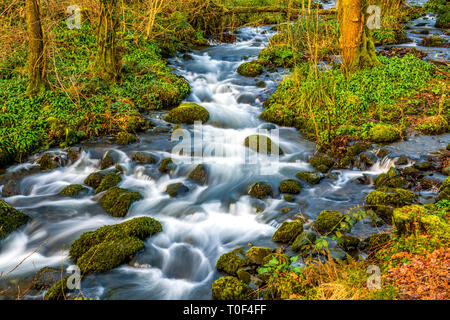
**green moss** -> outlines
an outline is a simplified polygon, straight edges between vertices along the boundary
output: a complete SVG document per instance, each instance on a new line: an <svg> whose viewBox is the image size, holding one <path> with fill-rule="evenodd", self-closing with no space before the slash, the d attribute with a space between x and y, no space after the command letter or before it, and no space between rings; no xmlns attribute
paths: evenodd
<svg viewBox="0 0 450 320"><path fill-rule="evenodd" d="M342 248L343 250L347 251L351 251L356 250L360 242L360 239L354 236L350 235L344 235L339 238L338 239L338 246Z"/></svg>
<svg viewBox="0 0 450 320"><path fill-rule="evenodd" d="M244 142L244 146L251 149L252 150L259 153L264 153L277 155L283 155L284 153L282 149L272 141L269 137L262 135L252 135L248 137L247 137Z"/></svg>
<svg viewBox="0 0 450 320"><path fill-rule="evenodd" d="M112 150L108 150L103 156L101 161L100 168L102 170L106 169L115 165L116 164L118 159L116 151Z"/></svg>
<svg viewBox="0 0 450 320"><path fill-rule="evenodd" d="M171 123L178 124L194 124L194 122L199 121L205 123L208 121L210 116L208 111L203 107L197 104L193 103L184 103L178 107L171 110L165 118L166 121Z"/></svg>
<svg viewBox="0 0 450 320"><path fill-rule="evenodd" d="M331 169L332 169L335 163L335 161L329 156L325 154L318 154L313 156L310 160L310 164L313 166L319 171L323 173L327 172Z"/></svg>
<svg viewBox="0 0 450 320"><path fill-rule="evenodd" d="M77 184L75 185L70 185L65 187L60 193L60 195L70 197L76 197L83 191L87 189L81 185L77 185Z"/></svg>
<svg viewBox="0 0 450 320"><path fill-rule="evenodd" d="M201 164L199 165L197 165L193 171L188 175L189 179L193 180L201 184L206 184L207 178L207 170L205 166Z"/></svg>
<svg viewBox="0 0 450 320"><path fill-rule="evenodd" d="M250 298L251 289L242 281L234 277L229 276L220 278L213 283L212 288L212 298L215 300L249 300Z"/></svg>
<svg viewBox="0 0 450 320"><path fill-rule="evenodd" d="M264 258L262 262L262 266L269 264L269 262L275 258L279 263L279 265L289 265L290 263L290 259L291 257L289 255L280 253L273 253L271 254L270 254L265 257Z"/></svg>
<svg viewBox="0 0 450 320"><path fill-rule="evenodd" d="M167 195L168 193L170 197L176 197L183 194L187 193L190 190L184 184L180 183L175 183L167 186L166 191Z"/></svg>
<svg viewBox="0 0 450 320"><path fill-rule="evenodd" d="M372 141L378 143L387 143L394 142L400 138L400 133L398 129L390 125L382 124L377 124L371 128L369 132L369 136Z"/></svg>
<svg viewBox="0 0 450 320"><path fill-rule="evenodd" d="M135 142L138 140L136 136L134 134L127 132L121 132L117 135L116 139L116 143L120 145L127 145Z"/></svg>
<svg viewBox="0 0 450 320"><path fill-rule="evenodd" d="M435 26L438 28L445 29L449 29L450 27L450 12L447 11L447 12L439 16L437 20L436 21Z"/></svg>
<svg viewBox="0 0 450 320"><path fill-rule="evenodd" d="M125 217L128 212L129 208L133 202L140 200L143 197L137 192L131 192L125 189L117 187L112 187L100 198L99 203L109 214L115 217Z"/></svg>
<svg viewBox="0 0 450 320"><path fill-rule="evenodd" d="M369 252L375 252L386 247L386 246L391 240L391 236L387 233L375 233L364 239L363 244L363 250Z"/></svg>
<svg viewBox="0 0 450 320"><path fill-rule="evenodd" d="M304 255L308 252L313 249L317 237L315 233L311 231L304 231L296 237L291 247L292 251L300 253Z"/></svg>
<svg viewBox="0 0 450 320"><path fill-rule="evenodd" d="M380 188L384 187L395 188L402 188L406 186L407 185L407 181L400 175L399 171L394 168L392 168L386 173L380 174L376 180L375 184L377 189Z"/></svg>
<svg viewBox="0 0 450 320"><path fill-rule="evenodd" d="M237 276L237 278L246 284L249 284L251 281L251 274L245 268L241 268L236 272Z"/></svg>
<svg viewBox="0 0 450 320"><path fill-rule="evenodd" d="M367 208L373 210L381 218L386 222L390 222L392 218L393 209L407 205L412 204L414 200L414 193L408 190L398 189L385 189L381 188L384 190L371 191L366 197L366 204Z"/></svg>
<svg viewBox="0 0 450 320"><path fill-rule="evenodd" d="M343 219L343 214L337 211L327 210L323 210L318 216L316 220L314 225L317 231L324 235L329 234L339 229L340 227L340 223Z"/></svg>
<svg viewBox="0 0 450 320"><path fill-rule="evenodd" d="M302 288L301 284L297 276L292 276L289 274L278 277L271 277L268 282L267 289L264 293L264 299L269 300L278 300L283 299L281 300L289 299L291 295L297 294L301 292Z"/></svg>
<svg viewBox="0 0 450 320"><path fill-rule="evenodd" d="M269 255L272 254L272 249L255 246L249 249L246 254L247 262L249 264L259 265L263 265L264 258Z"/></svg>
<svg viewBox="0 0 450 320"><path fill-rule="evenodd" d="M59 165L53 160L55 156L54 155L49 153L44 153L37 161L37 162L40 166L40 169L44 171L46 170L50 170L55 169L59 167Z"/></svg>
<svg viewBox="0 0 450 320"><path fill-rule="evenodd" d="M69 293L68 286L67 288L67 283L69 276L66 276L66 277L62 279L56 283L45 292L43 300L54 301L59 301L66 300L67 296Z"/></svg>
<svg viewBox="0 0 450 320"><path fill-rule="evenodd" d="M88 177L84 180L84 184L93 188L96 189L100 184L105 175L105 173L98 171L100 172L95 172L88 175Z"/></svg>
<svg viewBox="0 0 450 320"><path fill-rule="evenodd" d="M295 200L295 198L293 196L289 195L284 195L283 198L284 201L290 202L294 202Z"/></svg>
<svg viewBox="0 0 450 320"><path fill-rule="evenodd" d="M133 155L133 159L138 163L143 164L154 164L158 161L157 160L153 155L143 152L137 152Z"/></svg>
<svg viewBox="0 0 450 320"><path fill-rule="evenodd" d="M425 118L417 127L418 130L425 134L430 135L437 135L442 134L448 131L449 126L447 120L442 116L436 115L438 116L433 116Z"/></svg>
<svg viewBox="0 0 450 320"><path fill-rule="evenodd" d="M163 173L167 173L167 174L174 170L176 166L173 161L172 158L166 158L161 161L159 170Z"/></svg>
<svg viewBox="0 0 450 320"><path fill-rule="evenodd" d="M243 63L238 67L237 72L241 75L247 77L255 77L263 73L264 69L264 67L260 62L256 61L250 61L252 62L247 62Z"/></svg>
<svg viewBox="0 0 450 320"><path fill-rule="evenodd" d="M95 194L97 194L107 190L117 185L122 181L122 177L120 175L113 172L110 172L105 175L98 186L95 191Z"/></svg>
<svg viewBox="0 0 450 320"><path fill-rule="evenodd" d="M241 247L230 252L224 254L219 257L216 264L216 268L218 271L223 272L229 275L236 276L239 269L245 265L245 251Z"/></svg>
<svg viewBox="0 0 450 320"><path fill-rule="evenodd" d="M252 184L249 188L248 194L252 197L254 198L263 199L270 196L273 196L272 188L270 184L266 182L259 182Z"/></svg>
<svg viewBox="0 0 450 320"><path fill-rule="evenodd" d="M157 233L162 231L162 225L157 221L148 217L140 217L120 224L109 226L105 226L94 231L85 233L70 246L69 253L70 258L79 266L83 274L98 272L103 272L114 268L128 261L132 255L133 255L144 247L143 240Z"/></svg>
<svg viewBox="0 0 450 320"><path fill-rule="evenodd" d="M276 242L287 243L289 243L295 239L298 234L302 233L303 229L303 223L298 220L294 220L296 221L289 222L285 221L277 230L272 237L272 240Z"/></svg>
<svg viewBox="0 0 450 320"><path fill-rule="evenodd" d="M299 194L301 191L301 186L299 182L298 181L289 179L290 180L285 180L280 183L280 185L279 189L281 193L295 194Z"/></svg>
<svg viewBox="0 0 450 320"><path fill-rule="evenodd" d="M127 121L125 130L130 133L134 133L138 132L145 131L150 128L153 124L148 120L144 118L136 116L131 116Z"/></svg>
<svg viewBox="0 0 450 320"><path fill-rule="evenodd" d="M310 172L299 172L295 175L299 179L307 182L314 185L314 184L318 184L321 180L322 178L319 174Z"/></svg>
<svg viewBox="0 0 450 320"><path fill-rule="evenodd" d="M0 240L6 237L11 233L29 221L29 217L21 211L17 210L2 200L0 200Z"/></svg>

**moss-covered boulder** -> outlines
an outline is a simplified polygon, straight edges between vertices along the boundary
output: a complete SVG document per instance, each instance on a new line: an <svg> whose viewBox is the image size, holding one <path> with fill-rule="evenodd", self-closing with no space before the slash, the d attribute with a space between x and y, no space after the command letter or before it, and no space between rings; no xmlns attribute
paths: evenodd
<svg viewBox="0 0 450 320"><path fill-rule="evenodd" d="M197 104L193 103L184 103L178 107L171 110L165 118L166 121L171 123L178 124L194 124L194 122L199 121L205 124L209 119L210 115L208 111L203 107Z"/></svg>
<svg viewBox="0 0 450 320"><path fill-rule="evenodd" d="M271 277L268 282L267 289L264 293L264 299L269 300L284 300L288 299L293 295L298 294L302 291L302 287L297 275L293 273L289 273L279 277Z"/></svg>
<svg viewBox="0 0 450 320"><path fill-rule="evenodd" d="M67 186L61 190L60 195L68 197L77 197L82 192L86 190L87 190L84 186L78 184L72 185Z"/></svg>
<svg viewBox="0 0 450 320"><path fill-rule="evenodd" d="M314 167L320 172L325 173L332 169L335 163L335 161L329 156L325 154L315 154L310 160L310 164Z"/></svg>
<svg viewBox="0 0 450 320"><path fill-rule="evenodd" d="M391 222L392 218L393 209L396 208L412 204L414 200L414 193L408 190L400 189L391 189L381 188L380 190L372 191L366 196L366 205L367 209L373 210L376 214L386 222L389 223Z"/></svg>
<svg viewBox="0 0 450 320"><path fill-rule="evenodd" d="M195 167L195 169L189 174L188 178L201 184L206 184L207 180L207 170L205 166L201 164L200 164Z"/></svg>
<svg viewBox="0 0 450 320"><path fill-rule="evenodd" d="M442 116L436 115L437 116L433 116L427 117L420 122L420 123L417 127L418 130L427 135L437 135L442 134L448 131L448 123L446 119Z"/></svg>
<svg viewBox="0 0 450 320"><path fill-rule="evenodd" d="M249 300L250 298L251 290L247 284L240 280L235 277L229 276L225 277L222 277L215 281L212 286L212 298L215 300Z"/></svg>
<svg viewBox="0 0 450 320"><path fill-rule="evenodd" d="M272 188L270 184L266 182L256 182L249 187L248 192L249 195L254 198L263 199L270 196L273 196L273 193Z"/></svg>
<svg viewBox="0 0 450 320"><path fill-rule="evenodd" d="M134 134L127 132L119 132L116 138L116 143L120 145L127 145L135 142L139 139Z"/></svg>
<svg viewBox="0 0 450 320"><path fill-rule="evenodd" d="M272 249L255 246L249 249L246 254L247 262L249 264L259 265L263 265L264 258L268 255L272 254Z"/></svg>
<svg viewBox="0 0 450 320"><path fill-rule="evenodd" d="M67 282L69 278L69 276L65 277L54 284L46 291L44 295L43 300L52 301L59 301L66 300L70 292L70 291L67 286Z"/></svg>
<svg viewBox="0 0 450 320"><path fill-rule="evenodd" d="M340 226L340 224L342 221L344 216L341 212L337 211L329 210L323 210L318 216L314 224L315 227L318 232L324 235L333 233L334 231L339 230Z"/></svg>
<svg viewBox="0 0 450 320"><path fill-rule="evenodd" d="M296 237L291 247L291 251L299 253L303 255L307 253L312 250L315 244L317 237L316 233L315 233L311 231L304 231Z"/></svg>
<svg viewBox="0 0 450 320"><path fill-rule="evenodd" d="M135 152L133 156L134 161L141 164L155 164L157 163L157 159L151 154L144 152Z"/></svg>
<svg viewBox="0 0 450 320"><path fill-rule="evenodd" d="M252 135L247 137L246 137L244 142L244 146L256 152L261 153L265 153L271 155L282 155L284 154L283 150L268 137L264 135Z"/></svg>
<svg viewBox="0 0 450 320"><path fill-rule="evenodd" d="M20 190L19 183L15 180L9 180L3 187L2 191L1 196L7 198L5 197L10 197L15 196L20 194Z"/></svg>
<svg viewBox="0 0 450 320"><path fill-rule="evenodd" d="M357 249L360 242L360 239L357 237L350 235L342 235L338 240L338 246L347 252L356 250Z"/></svg>
<svg viewBox="0 0 450 320"><path fill-rule="evenodd" d="M450 241L450 224L447 219L443 218L440 209L431 210L431 208L417 205L411 205L395 209L393 213L393 222L395 226L397 234L403 235L407 235L421 233L423 232L430 236L437 241L443 246L447 245Z"/></svg>
<svg viewBox="0 0 450 320"><path fill-rule="evenodd" d="M239 269L245 265L245 252L243 249L239 248L224 254L219 257L216 264L216 268L218 271L223 272L229 275L236 276Z"/></svg>
<svg viewBox="0 0 450 320"><path fill-rule="evenodd" d="M436 28L446 29L450 29L450 12L447 11L447 12L440 14L437 19L435 25ZM448 5L448 2L447 3Z"/></svg>
<svg viewBox="0 0 450 320"><path fill-rule="evenodd" d="M434 168L434 166L432 162L430 161L418 161L414 163L413 167L418 170L422 171L426 171L433 170Z"/></svg>
<svg viewBox="0 0 450 320"><path fill-rule="evenodd" d="M450 177L448 177L441 183L440 190L438 197L438 201L443 200L450 200Z"/></svg>
<svg viewBox="0 0 450 320"><path fill-rule="evenodd" d="M369 132L369 134L370 140L376 143L388 143L397 141L400 137L401 135L400 131L396 128L390 125L382 124L377 124L371 128Z"/></svg>
<svg viewBox="0 0 450 320"><path fill-rule="evenodd" d="M320 174L311 172L305 172L301 171L303 172L298 172L296 175L297 178L310 184L317 184L321 181L322 177Z"/></svg>
<svg viewBox="0 0 450 320"><path fill-rule="evenodd" d="M122 177L120 175L113 172L110 172L105 175L102 179L98 187L96 188L95 193L96 194L100 193L109 189L112 187L116 186L122 181Z"/></svg>
<svg viewBox="0 0 450 320"><path fill-rule="evenodd" d="M391 168L387 173L380 174L376 180L375 184L377 189L380 188L384 187L397 188L404 188L407 184L407 182L405 178L401 176L400 172L396 169L395 168Z"/></svg>
<svg viewBox="0 0 450 320"><path fill-rule="evenodd" d="M57 161L56 163L55 156L56 155L49 153L45 153L38 159L36 163L39 164L40 168L40 170L45 171L55 169L59 167L59 165Z"/></svg>
<svg viewBox="0 0 450 320"><path fill-rule="evenodd" d="M243 76L248 77L255 77L263 73L264 69L264 66L258 61L253 61L249 62L245 62L240 65L237 70L238 73Z"/></svg>
<svg viewBox="0 0 450 320"><path fill-rule="evenodd" d="M154 126L154 124L150 121L142 117L134 116L127 118L127 120L125 130L126 131L130 133L134 133L148 130L149 128Z"/></svg>
<svg viewBox="0 0 450 320"><path fill-rule="evenodd" d="M100 198L99 203L109 214L115 217L125 217L132 203L141 199L143 197L137 192L132 192L122 188L116 187L112 187Z"/></svg>
<svg viewBox="0 0 450 320"><path fill-rule="evenodd" d="M100 166L101 171L102 170L104 170L113 166L117 164L119 161L120 156L118 152L114 150L109 150L107 151L106 151L102 158Z"/></svg>
<svg viewBox="0 0 450 320"><path fill-rule="evenodd" d="M25 224L29 221L29 217L22 212L14 208L2 200L0 200L0 240L6 237L11 233Z"/></svg>
<svg viewBox="0 0 450 320"><path fill-rule="evenodd" d="M262 267L270 263L269 262L275 259L277 260L279 265L284 264L290 264L290 259L291 257L289 255L281 253L273 253L268 255L263 259L262 263Z"/></svg>
<svg viewBox="0 0 450 320"><path fill-rule="evenodd" d="M189 192L189 188L183 184L181 183L175 183L167 186L166 191L167 195L168 193L170 197L175 197L183 195Z"/></svg>
<svg viewBox="0 0 450 320"><path fill-rule="evenodd" d="M98 188L106 173L100 171L89 174L88 177L84 180L84 184L95 189Z"/></svg>
<svg viewBox="0 0 450 320"><path fill-rule="evenodd" d="M50 288L60 280L61 280L62 271L55 268L47 267L43 267L45 268L40 269L38 273L33 281L32 287L37 290L41 290Z"/></svg>
<svg viewBox="0 0 450 320"><path fill-rule="evenodd" d="M285 243L289 243L294 240L297 236L299 234L303 232L303 224L300 220L296 220L290 222L286 221L279 227L272 237L272 240L276 242Z"/></svg>
<svg viewBox="0 0 450 320"><path fill-rule="evenodd" d="M82 273L85 274L108 271L120 265L129 261L134 254L144 248L144 240L153 235L163 230L160 222L148 217L140 217L120 224L109 226L105 226L94 231L85 233L70 246L69 253L70 258L79 266Z"/></svg>
<svg viewBox="0 0 450 320"><path fill-rule="evenodd" d="M295 180L289 179L290 180L285 180L280 183L279 191L282 193L293 194L299 194L301 191L301 186L299 182Z"/></svg>
<svg viewBox="0 0 450 320"><path fill-rule="evenodd" d="M175 170L176 166L172 159L173 158L166 158L161 161L160 166L159 168L160 172L168 174Z"/></svg>
<svg viewBox="0 0 450 320"><path fill-rule="evenodd" d="M442 168L441 173L445 175L450 176L450 166L444 168Z"/></svg>
<svg viewBox="0 0 450 320"><path fill-rule="evenodd" d="M375 252L384 248L391 242L391 238L389 234L387 233L375 233L366 238L361 244L361 249L364 251L371 253Z"/></svg>

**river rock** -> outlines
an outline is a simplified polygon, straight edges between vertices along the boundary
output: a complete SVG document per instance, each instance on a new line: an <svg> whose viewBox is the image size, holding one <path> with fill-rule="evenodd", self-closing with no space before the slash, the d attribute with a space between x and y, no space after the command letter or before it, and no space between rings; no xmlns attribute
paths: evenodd
<svg viewBox="0 0 450 320"><path fill-rule="evenodd" d="M360 161L369 167L373 166L378 160L377 156L372 152L371 151L367 151L360 154Z"/></svg>
<svg viewBox="0 0 450 320"><path fill-rule="evenodd" d="M11 197L13 196L20 195L20 190L18 182L15 180L10 180L3 186L2 193L2 197Z"/></svg>
<svg viewBox="0 0 450 320"><path fill-rule="evenodd" d="M132 203L141 199L143 197L137 192L133 192L122 188L116 187L112 187L100 198L99 203L109 214L115 217L121 217L121 218L126 216L130 207Z"/></svg>
<svg viewBox="0 0 450 320"><path fill-rule="evenodd" d="M407 165L409 162L409 160L407 156L406 155L402 155L398 157L394 162L395 165L399 166L403 165Z"/></svg>
<svg viewBox="0 0 450 320"><path fill-rule="evenodd" d="M189 188L183 184L181 183L175 183L167 186L166 191L167 195L168 193L170 197L174 197L181 196L189 192Z"/></svg>
<svg viewBox="0 0 450 320"><path fill-rule="evenodd" d="M14 208L2 200L0 200L0 240L5 238L11 233L28 222L29 218L26 214Z"/></svg>
<svg viewBox="0 0 450 320"><path fill-rule="evenodd" d="M272 238L273 241L276 242L285 243L289 243L294 240L297 236L299 234L303 232L303 224L300 220L296 220L290 222L286 221L280 226L274 234Z"/></svg>
<svg viewBox="0 0 450 320"><path fill-rule="evenodd" d="M340 223L343 219L343 215L341 212L332 210L323 210L318 216L314 224L316 230L323 235L329 234L339 229L340 227Z"/></svg>
<svg viewBox="0 0 450 320"><path fill-rule="evenodd" d="M206 184L207 180L207 170L205 166L201 164L200 164L196 166L196 168L188 175L189 179L193 180L201 184Z"/></svg>
<svg viewBox="0 0 450 320"><path fill-rule="evenodd" d="M263 199L270 196L273 196L272 188L270 184L266 182L256 182L249 187L248 193L251 197L261 199Z"/></svg>

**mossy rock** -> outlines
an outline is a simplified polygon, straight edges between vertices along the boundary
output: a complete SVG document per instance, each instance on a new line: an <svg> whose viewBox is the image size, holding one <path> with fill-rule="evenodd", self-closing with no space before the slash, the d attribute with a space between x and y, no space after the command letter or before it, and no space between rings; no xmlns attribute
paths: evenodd
<svg viewBox="0 0 450 320"><path fill-rule="evenodd" d="M376 214L386 222L389 223L391 222L392 218L393 209L396 208L412 204L414 200L414 193L408 190L400 189L391 189L381 188L380 190L372 191L366 196L366 205L367 209L373 210Z"/></svg>
<svg viewBox="0 0 450 320"><path fill-rule="evenodd" d="M262 262L262 266L264 266L266 265L275 258L278 261L279 265L284 264L290 264L290 256L286 254L278 253L271 253L264 258Z"/></svg>
<svg viewBox="0 0 450 320"><path fill-rule="evenodd" d="M289 243L295 239L297 235L303 232L303 224L300 220L296 220L290 222L286 221L279 227L272 237L272 240L275 242L285 243Z"/></svg>
<svg viewBox="0 0 450 320"><path fill-rule="evenodd" d="M400 139L401 134L399 130L396 128L390 125L382 124L376 124L375 126L371 128L369 132L370 140L376 143L389 143L394 142Z"/></svg>
<svg viewBox="0 0 450 320"><path fill-rule="evenodd" d="M342 221L344 216L341 212L337 211L329 210L323 210L318 216L314 224L315 227L318 232L324 235L330 234L340 229L340 224Z"/></svg>
<svg viewBox="0 0 450 320"><path fill-rule="evenodd" d="M121 132L117 135L116 139L116 143L120 145L127 145L135 142L138 140L136 136L136 135L133 134L128 132Z"/></svg>
<svg viewBox="0 0 450 320"><path fill-rule="evenodd" d="M446 167L441 170L441 173L445 175L450 176L450 166Z"/></svg>
<svg viewBox="0 0 450 320"><path fill-rule="evenodd" d="M153 125L150 121L146 119L141 117L134 116L129 118L128 117L125 130L130 133L134 133L148 130Z"/></svg>
<svg viewBox="0 0 450 320"><path fill-rule="evenodd" d="M290 180L285 180L280 183L280 185L279 189L281 193L294 194L299 194L301 191L301 186L299 182L295 180L289 179Z"/></svg>
<svg viewBox="0 0 450 320"><path fill-rule="evenodd" d="M338 246L343 249L343 250L348 252L351 251L357 250L358 246L360 242L360 239L354 236L350 235L342 235L338 240Z"/></svg>
<svg viewBox="0 0 450 320"><path fill-rule="evenodd" d="M176 108L171 110L165 118L166 121L171 123L178 124L194 124L194 122L199 121L205 124L209 119L210 115L208 111L203 107L197 104L193 103L185 103L180 105L180 106Z"/></svg>
<svg viewBox="0 0 450 320"><path fill-rule="evenodd" d="M291 250L295 252L300 253L303 255L313 249L317 237L316 233L315 233L311 231L304 231L296 237L291 247Z"/></svg>
<svg viewBox="0 0 450 320"><path fill-rule="evenodd" d="M284 201L289 202L294 202L295 200L295 198L293 196L289 195L284 195L283 198Z"/></svg>
<svg viewBox="0 0 450 320"><path fill-rule="evenodd" d="M145 152L135 152L133 156L134 161L135 161L140 164L155 164L157 163L157 159L152 155Z"/></svg>
<svg viewBox="0 0 450 320"><path fill-rule="evenodd" d="M176 166L172 159L173 158L166 158L161 161L159 171L160 169L160 172L168 174L175 170Z"/></svg>
<svg viewBox="0 0 450 320"><path fill-rule="evenodd" d="M115 165L119 162L119 154L117 151L113 150L109 150L107 151L106 151L102 158L100 166L101 171L111 167Z"/></svg>
<svg viewBox="0 0 450 320"><path fill-rule="evenodd" d="M310 160L310 164L314 167L319 171L323 173L325 173L332 169L335 163L335 161L329 156L325 154L318 154L313 156Z"/></svg>
<svg viewBox="0 0 450 320"><path fill-rule="evenodd" d="M189 174L188 178L201 184L206 184L207 180L207 170L205 166L201 164L200 164L195 167L195 169Z"/></svg>
<svg viewBox="0 0 450 320"><path fill-rule="evenodd" d="M250 298L251 290L247 284L240 280L235 277L229 276L225 277L222 277L215 281L212 286L212 298L215 300L249 300Z"/></svg>
<svg viewBox="0 0 450 320"><path fill-rule="evenodd" d="M421 122L417 127L418 130L427 135L439 135L444 133L448 131L448 123L446 119L442 116L436 115L438 116L433 116L427 117L421 121Z"/></svg>
<svg viewBox="0 0 450 320"><path fill-rule="evenodd" d="M251 282L252 278L252 276L247 268L240 268L236 273L238 279L245 283L245 284L249 284Z"/></svg>
<svg viewBox="0 0 450 320"><path fill-rule="evenodd" d="M444 218L440 217L440 212L436 207L436 210L431 210L422 206L414 205L413 205L395 209L393 213L393 221L396 229L396 233L400 235L408 235L421 233L423 232L430 236L435 240L439 242L442 246L446 246L450 241L450 223Z"/></svg>
<svg viewBox="0 0 450 320"><path fill-rule="evenodd" d="M252 184L249 188L248 194L252 197L254 198L263 199L270 196L273 196L272 188L270 184L266 182L259 182Z"/></svg>
<svg viewBox="0 0 450 320"><path fill-rule="evenodd" d="M297 178L304 181L308 182L308 183L313 185L317 184L322 180L322 176L316 173L308 172L298 172L296 175Z"/></svg>
<svg viewBox="0 0 450 320"><path fill-rule="evenodd" d="M95 189L98 188L106 173L102 172L98 171L100 172L95 172L88 175L88 177L84 180L84 184Z"/></svg>
<svg viewBox="0 0 450 320"><path fill-rule="evenodd" d="M238 73L243 76L248 77L255 77L263 73L264 69L264 67L260 62L256 61L252 61L250 62L245 62L240 65L237 70Z"/></svg>
<svg viewBox="0 0 450 320"><path fill-rule="evenodd" d="M77 184L73 185L70 185L65 187L60 193L61 196L72 197L76 197L82 192L86 190L87 190L84 186Z"/></svg>
<svg viewBox="0 0 450 320"><path fill-rule="evenodd" d="M365 239L364 240L361 244L362 249L365 251L370 253L375 252L382 249L386 247L391 240L390 234L386 233L377 233L371 235Z"/></svg>
<svg viewBox="0 0 450 320"><path fill-rule="evenodd" d="M282 149L277 145L268 137L264 135L253 135L246 137L244 142L244 146L256 152L261 153L265 153L271 155L283 155L284 153Z"/></svg>
<svg viewBox="0 0 450 320"><path fill-rule="evenodd" d="M70 292L67 286L67 282L70 276L67 276L57 282L46 291L44 295L43 300L52 301L61 301L66 300Z"/></svg>
<svg viewBox="0 0 450 320"><path fill-rule="evenodd" d="M137 192L133 192L117 187L112 187L100 198L99 203L110 215L121 218L126 216L130 207L132 203L141 199L143 197Z"/></svg>
<svg viewBox="0 0 450 320"><path fill-rule="evenodd" d="M69 253L70 258L79 266L82 273L85 274L108 271L120 265L129 261L134 254L144 248L144 240L153 235L163 230L160 222L148 217L140 217L120 224L102 227L94 231L85 233L70 246Z"/></svg>
<svg viewBox="0 0 450 320"><path fill-rule="evenodd" d="M438 19L436 20L435 27L437 28L446 29L450 29L450 12L446 12L438 16Z"/></svg>
<svg viewBox="0 0 450 320"><path fill-rule="evenodd" d="M189 188L183 184L181 183L175 183L167 186L166 191L167 194L169 194L169 196L174 198L175 197L186 194L188 191L189 193Z"/></svg>
<svg viewBox="0 0 450 320"><path fill-rule="evenodd" d="M246 254L247 262L248 264L259 265L263 265L263 263L264 259L267 255L272 254L272 249L255 246L249 249Z"/></svg>
<svg viewBox="0 0 450 320"><path fill-rule="evenodd" d="M0 200L0 240L6 238L9 234L13 232L28 222L30 218L22 212L14 208L2 200Z"/></svg>
<svg viewBox="0 0 450 320"><path fill-rule="evenodd" d="M9 180L3 187L2 191L1 196L7 198L5 197L10 197L15 196L20 194L20 188L18 182L15 180Z"/></svg>
<svg viewBox="0 0 450 320"><path fill-rule="evenodd" d="M447 148L445 149L450 151L450 143L448 143L446 147Z"/></svg>
<svg viewBox="0 0 450 320"><path fill-rule="evenodd" d="M60 280L61 280L61 274L62 274L61 270L59 270L55 268L47 267L43 267L45 268L40 269L36 277L33 281L33 285L32 287L37 290L41 290L50 288Z"/></svg>
<svg viewBox="0 0 450 320"><path fill-rule="evenodd" d="M404 188L407 184L407 183L406 179L401 176L399 171L395 168L391 168L387 173L380 174L377 178L375 184L377 189L380 188L384 187L395 188Z"/></svg>
<svg viewBox="0 0 450 320"><path fill-rule="evenodd" d="M419 170L424 171L433 170L434 168L433 163L430 161L418 161L414 163L413 167Z"/></svg>
<svg viewBox="0 0 450 320"><path fill-rule="evenodd" d="M239 269L245 265L245 251L241 247L230 252L221 255L217 261L216 265L216 269L221 272L223 272L229 275L236 276Z"/></svg>
<svg viewBox="0 0 450 320"><path fill-rule="evenodd" d="M100 193L109 189L117 185L122 181L122 177L120 175L113 172L110 172L105 175L101 181L99 186L96 188L95 193L96 194Z"/></svg>
<svg viewBox="0 0 450 320"><path fill-rule="evenodd" d="M40 168L40 170L44 171L51 170L55 169L59 167L59 164L54 160L55 156L55 155L49 153L45 153L37 160L37 164L39 164Z"/></svg>
<svg viewBox="0 0 450 320"><path fill-rule="evenodd" d="M264 293L264 299L269 300L285 300L289 299L293 295L298 294L302 291L302 287L297 275L289 273L279 277L271 277L268 282L267 289Z"/></svg>

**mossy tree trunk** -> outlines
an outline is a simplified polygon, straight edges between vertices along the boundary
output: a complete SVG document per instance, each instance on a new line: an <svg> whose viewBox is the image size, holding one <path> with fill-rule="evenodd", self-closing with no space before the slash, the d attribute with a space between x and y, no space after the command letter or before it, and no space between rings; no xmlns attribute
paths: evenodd
<svg viewBox="0 0 450 320"><path fill-rule="evenodd" d="M117 11L118 9L117 4L117 0L100 0L100 11L97 29L97 51L96 56L91 66L91 73L96 76L106 81L115 81L120 73L119 59L116 40L116 30L118 26Z"/></svg>
<svg viewBox="0 0 450 320"><path fill-rule="evenodd" d="M338 18L340 29L340 48L341 48L343 64L342 65L343 69L346 73L350 73L366 67L372 67L379 64L376 54L374 43L370 37L369 31L366 25L364 10L363 0L338 0Z"/></svg>
<svg viewBox="0 0 450 320"><path fill-rule="evenodd" d="M32 96L40 93L45 90L46 84L46 59L45 52L44 35L40 18L40 0L26 0L26 21L28 29L29 46L28 65L29 84L27 90L27 95Z"/></svg>

